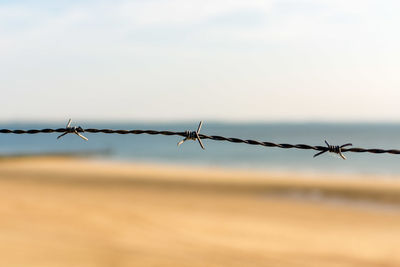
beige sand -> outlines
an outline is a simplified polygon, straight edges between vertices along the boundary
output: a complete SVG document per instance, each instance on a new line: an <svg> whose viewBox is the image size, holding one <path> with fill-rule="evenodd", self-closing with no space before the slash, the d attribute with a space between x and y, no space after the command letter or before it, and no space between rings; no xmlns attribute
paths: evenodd
<svg viewBox="0 0 400 267"><path fill-rule="evenodd" d="M146 165L132 165L89 161L85 160L43 158L39 159L0 160L0 266L60 266L301 266L400 266L400 182L381 177L348 177L334 180L319 176L269 173L252 173L233 171L196 169Z"/></svg>

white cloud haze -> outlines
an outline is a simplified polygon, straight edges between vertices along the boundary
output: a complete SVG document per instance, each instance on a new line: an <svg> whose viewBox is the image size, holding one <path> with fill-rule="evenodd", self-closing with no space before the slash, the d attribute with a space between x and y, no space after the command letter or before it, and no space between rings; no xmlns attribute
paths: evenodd
<svg viewBox="0 0 400 267"><path fill-rule="evenodd" d="M399 18L397 14L400 4L396 1L330 1L326 0L292 1L219 1L150 0L143 1L0 1L0 87L3 94L0 120L27 119L47 119L58 120L70 117L75 119L190 120L204 119L233 120L313 120L400 121L400 115L397 100L400 96L400 51Z"/></svg>

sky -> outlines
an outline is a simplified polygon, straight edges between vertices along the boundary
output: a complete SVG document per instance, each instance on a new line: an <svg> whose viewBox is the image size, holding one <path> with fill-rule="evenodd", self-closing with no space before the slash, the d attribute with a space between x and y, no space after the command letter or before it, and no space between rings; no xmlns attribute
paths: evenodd
<svg viewBox="0 0 400 267"><path fill-rule="evenodd" d="M76 121L90 120L196 121L200 119L207 120L251 122L289 121L400 122L399 100L400 96L400 15L400 1L340 0L267 0L263 1L251 0L201 0L93 1L89 0L71 1L0 1L0 86L1 98L0 121L26 120L33 121L65 121L71 117Z"/></svg>

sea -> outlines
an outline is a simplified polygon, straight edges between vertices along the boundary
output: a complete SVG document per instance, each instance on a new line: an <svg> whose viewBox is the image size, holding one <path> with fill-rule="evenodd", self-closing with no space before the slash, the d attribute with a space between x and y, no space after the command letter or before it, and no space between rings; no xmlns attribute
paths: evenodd
<svg viewBox="0 0 400 267"><path fill-rule="evenodd" d="M158 163L178 165L189 165L209 167L280 171L337 173L342 174L371 174L394 175L400 174L400 155L359 153L345 153L347 161L332 153L325 153L319 157L313 158L315 151L307 150L271 148L244 144L237 144L223 141L203 140L205 151L194 141L188 141L178 147L177 143L183 139L179 136L143 135L93 134L87 133L83 134L90 140L86 141L73 134L69 134L57 140L58 133L52 134L38 134L32 135L0 134L0 157L42 154L66 154L89 155L96 159L130 162ZM358 123L239 123L205 122L200 132L207 135L218 135L278 143L324 145L324 139L333 145L352 143L354 147L393 149L400 149L400 124ZM80 125L84 128L98 128L184 131L197 129L197 123L153 123L133 122L129 123L101 122L86 122ZM0 128L21 129L61 128L64 126L51 123L1 123Z"/></svg>

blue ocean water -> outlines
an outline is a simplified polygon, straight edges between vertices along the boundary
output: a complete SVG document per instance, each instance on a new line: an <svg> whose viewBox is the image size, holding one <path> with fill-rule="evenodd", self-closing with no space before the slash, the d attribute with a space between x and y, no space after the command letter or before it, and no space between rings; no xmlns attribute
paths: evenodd
<svg viewBox="0 0 400 267"><path fill-rule="evenodd" d="M11 134L0 134L0 155L19 154L76 152L109 150L110 154L98 156L116 160L142 162L157 162L188 165L195 165L219 167L230 167L262 170L309 171L339 173L400 174L400 155L356 153L346 153L348 160L343 160L332 154L326 153L316 158L312 158L315 152L310 150L282 149L214 141L210 140L203 140L206 150L202 150L197 142L188 141L178 148L177 143L182 139L178 136L123 135L93 134L85 133L90 140L86 142L72 133L57 141L57 134L15 135ZM325 139L332 144L353 143L354 146L368 148L400 149L400 124L345 124L311 123L270 123L266 124L256 123L250 124L205 122L201 132L208 135L218 135L281 143L323 145ZM84 128L145 129L182 131L196 129L198 123L167 123L163 124L127 123L107 123L90 123L80 124ZM59 128L64 126L49 124L32 124L2 123L0 128L18 129L45 128Z"/></svg>

